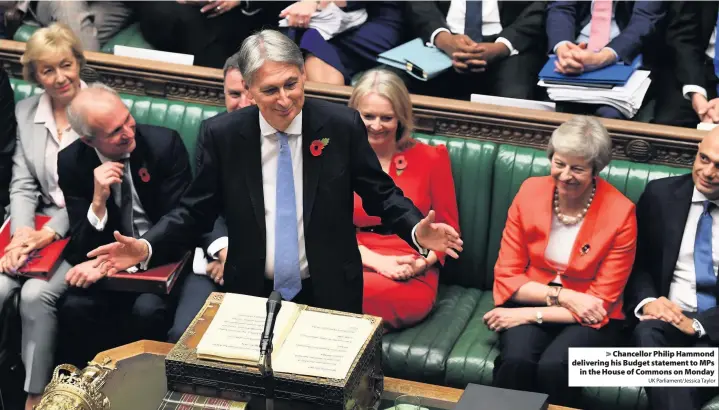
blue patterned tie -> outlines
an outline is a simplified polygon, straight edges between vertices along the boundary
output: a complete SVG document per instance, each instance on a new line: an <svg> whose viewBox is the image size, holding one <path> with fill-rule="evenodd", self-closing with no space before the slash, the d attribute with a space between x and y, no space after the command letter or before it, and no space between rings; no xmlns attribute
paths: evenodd
<svg viewBox="0 0 719 410"><path fill-rule="evenodd" d="M482 42L483 38L482 31L482 1L468 0L466 1L465 24L465 29L464 34L471 38L474 42Z"/></svg>
<svg viewBox="0 0 719 410"><path fill-rule="evenodd" d="M299 260L299 251L295 191L293 173L292 160L287 133L277 132L280 145L277 170L276 193L275 247L274 270L274 289L278 291L285 300L291 300L298 294L302 287L301 282Z"/></svg>
<svg viewBox="0 0 719 410"><path fill-rule="evenodd" d="M713 61L714 65L714 72L716 77L719 78L719 38L717 38L715 42L715 44L714 48L715 53ZM715 28L717 34L719 37L719 14L717 17L717 22ZM719 83L717 83L717 93L719 96Z"/></svg>
<svg viewBox="0 0 719 410"><path fill-rule="evenodd" d="M713 219L710 213L715 206L711 201L704 201L703 206L703 211L699 219L694 247L694 259L696 280L697 300L697 308L700 313L716 305L716 300L715 289L717 280L714 271L712 252L712 229Z"/></svg>

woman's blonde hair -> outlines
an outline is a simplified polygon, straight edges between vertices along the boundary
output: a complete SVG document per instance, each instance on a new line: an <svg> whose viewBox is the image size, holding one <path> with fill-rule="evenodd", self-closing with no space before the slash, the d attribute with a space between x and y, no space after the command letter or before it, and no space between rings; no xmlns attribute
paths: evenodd
<svg viewBox="0 0 719 410"><path fill-rule="evenodd" d="M54 23L49 26L38 30L30 37L26 44L26 49L20 60L23 66L22 74L24 79L29 82L37 84L36 74L37 62L49 54L70 52L76 59L81 70L84 66L86 61L83 52L82 46L80 41L70 28L63 24L59 23Z"/></svg>
<svg viewBox="0 0 719 410"><path fill-rule="evenodd" d="M398 149L403 150L410 147L414 142L411 135L414 126L411 99L408 91L404 83L399 76L389 71L382 69L373 69L366 72L358 81L349 100L348 105L353 108L357 109L362 98L369 94L374 93L387 99L391 104L399 123L397 133Z"/></svg>

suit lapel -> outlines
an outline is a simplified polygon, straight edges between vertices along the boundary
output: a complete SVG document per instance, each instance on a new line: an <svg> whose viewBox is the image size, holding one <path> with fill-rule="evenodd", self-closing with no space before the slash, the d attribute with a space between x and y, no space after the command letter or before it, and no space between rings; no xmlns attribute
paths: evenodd
<svg viewBox="0 0 719 410"><path fill-rule="evenodd" d="M536 204L540 205L532 208L537 209L537 214L540 218L537 223L539 232L546 233L540 249L545 251L542 255L543 259L547 248L551 231L554 212L553 209L554 187L554 183L551 177L546 177L547 185L546 189L541 190L542 193L540 197L536 198ZM553 266L549 261L545 259L545 263L549 266Z"/></svg>
<svg viewBox="0 0 719 410"><path fill-rule="evenodd" d="M146 159L148 150L143 136L138 131L136 134L136 146L130 156L130 173L135 191L140 199L143 208L149 219L155 221L160 218L154 215L152 201L148 199L153 196L152 187L152 179L150 178L147 182L143 181L141 175L146 173L150 175Z"/></svg>
<svg viewBox="0 0 719 410"><path fill-rule="evenodd" d="M675 190L668 195L666 204L667 215L661 215L664 227L664 234L662 239L664 244L662 259L661 283L662 289L660 289L661 295L668 294L669 286L673 275L680 249L684 230L688 216L694 185L690 174L679 180Z"/></svg>
<svg viewBox="0 0 719 410"><path fill-rule="evenodd" d="M35 123L33 129L32 141L30 141L30 151L34 157L32 163L34 164L37 177L42 189L40 190L43 192L49 192L49 188L47 184L47 180L45 158L45 151L49 136L49 132L43 123ZM22 141L23 145L29 141Z"/></svg>
<svg viewBox="0 0 719 410"><path fill-rule="evenodd" d="M315 114L311 100L307 100L303 108L302 141L303 171L303 212L305 231L309 225L312 212L312 208L315 200L322 163L322 157L330 151L325 150L318 156L313 156L310 151L310 146L314 140L331 137L319 134L323 124L322 117L313 115Z"/></svg>
<svg viewBox="0 0 719 410"><path fill-rule="evenodd" d="M244 130L242 134L243 138L236 141L243 145L233 152L238 152L240 155L239 162L244 169L244 174L253 208L256 219L260 229L262 241L266 240L265 208L263 192L263 181L261 155L261 147L260 143L262 138L259 125L259 114L257 114L249 127ZM236 143L231 140L230 144Z"/></svg>

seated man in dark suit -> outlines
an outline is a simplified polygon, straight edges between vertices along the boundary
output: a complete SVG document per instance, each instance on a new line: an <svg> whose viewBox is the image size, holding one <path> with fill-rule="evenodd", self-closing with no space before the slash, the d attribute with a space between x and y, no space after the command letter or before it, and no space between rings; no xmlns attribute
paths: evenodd
<svg viewBox="0 0 719 410"><path fill-rule="evenodd" d="M669 49L668 57L670 69L662 70L658 82L663 85L657 88L657 103L655 113L655 121L661 124L690 127L695 127L698 122L719 123L719 101L717 95L719 60L714 60L717 56L716 41L717 14L719 10L719 3L706 1L672 2L666 38Z"/></svg>
<svg viewBox="0 0 719 410"><path fill-rule="evenodd" d="M68 109L68 121L81 138L60 152L58 159L59 184L65 196L70 222L70 240L64 255L67 261L75 266L67 273L66 280L71 287L59 305L60 327L73 342L76 351L65 353L87 355L70 361L81 362L92 357L99 351L134 340L143 339L165 340L172 307L168 299L157 294L103 291L91 285L103 277L86 254L99 245L112 242L115 229L137 237L147 231L165 214L175 207L180 197L191 181L191 172L186 148L177 132L161 127L137 124L117 94L99 84L80 92ZM152 267L178 261L185 249L178 249L159 251L153 255Z"/></svg>
<svg viewBox="0 0 719 410"><path fill-rule="evenodd" d="M10 200L9 193L12 170L12 158L15 150L17 126L15 115L14 95L9 80L8 76L4 69L0 68L0 125L0 157L0 221L4 220L6 214L5 209L9 204Z"/></svg>
<svg viewBox="0 0 719 410"><path fill-rule="evenodd" d="M595 0L591 1L563 1L551 2L547 7L546 23L549 52L557 55L556 71L566 74L577 74L598 69L619 62L630 64L640 54L647 51L654 34L665 15L666 6L664 2L644 1L625 1ZM607 106L570 104L561 104L560 110L591 114L607 118L626 119L617 109ZM652 59L644 54L644 64Z"/></svg>
<svg viewBox="0 0 719 410"><path fill-rule="evenodd" d="M546 58L543 50L545 42L544 28L545 2L511 1L475 1L455 0L451 2L413 1L407 3L408 19L414 33L430 44L439 48L452 58L454 69L427 83L428 90L423 90L423 85L412 86L414 92L468 99L470 93L480 93L513 98L534 99L538 73Z"/></svg>
<svg viewBox="0 0 719 410"><path fill-rule="evenodd" d="M625 290L626 314L627 318L636 317L641 320L634 331L635 341L638 347L656 348L669 347L719 347L719 310L717 306L717 254L712 245L719 242L719 230L714 225L719 216L719 129L714 129L700 144L691 174L655 180L648 184L637 205L638 235L638 248L634 267ZM699 409L706 400L717 393L715 389L699 389L691 387L647 388L652 409Z"/></svg>

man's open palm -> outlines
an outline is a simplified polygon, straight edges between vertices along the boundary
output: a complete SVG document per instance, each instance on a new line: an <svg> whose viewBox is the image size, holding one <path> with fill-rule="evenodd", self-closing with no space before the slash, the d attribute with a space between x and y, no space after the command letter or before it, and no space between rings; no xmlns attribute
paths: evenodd
<svg viewBox="0 0 719 410"><path fill-rule="evenodd" d="M435 213L432 209L425 218L421 220L415 231L417 243L422 247L437 252L443 252L453 258L458 258L458 252L462 251L463 242L460 237L458 232L452 227L444 223L435 223Z"/></svg>
<svg viewBox="0 0 719 410"><path fill-rule="evenodd" d="M149 257L149 250L145 242L139 240L134 238L122 235L118 231L114 231L114 236L117 242L112 243L101 246L88 253L88 258L97 258L95 267L101 267L102 274L112 275L120 271L123 271L144 261Z"/></svg>

